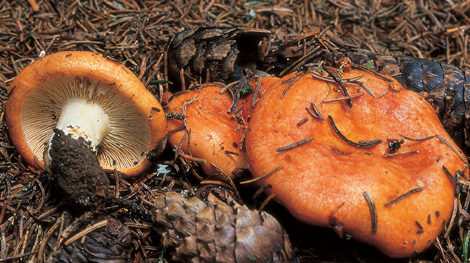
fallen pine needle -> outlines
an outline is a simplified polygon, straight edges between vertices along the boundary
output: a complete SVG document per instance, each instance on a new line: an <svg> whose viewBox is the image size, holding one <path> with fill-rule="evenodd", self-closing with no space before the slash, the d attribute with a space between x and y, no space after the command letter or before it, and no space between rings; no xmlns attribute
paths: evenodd
<svg viewBox="0 0 470 263"><path fill-rule="evenodd" d="M108 220L103 220L93 225L88 227L84 230L78 233L66 241L65 241L64 245L67 246L89 233L93 231L102 227L106 226L108 222Z"/></svg>

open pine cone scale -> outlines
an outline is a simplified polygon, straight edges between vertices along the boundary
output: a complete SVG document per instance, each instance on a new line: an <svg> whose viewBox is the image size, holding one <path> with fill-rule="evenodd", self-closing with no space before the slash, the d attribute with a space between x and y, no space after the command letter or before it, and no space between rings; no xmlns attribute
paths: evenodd
<svg viewBox="0 0 470 263"><path fill-rule="evenodd" d="M293 259L289 240L285 231L273 217L267 213L249 209L245 206L237 203L231 198L225 203L212 194L208 195L207 200L203 201L195 197L187 199L175 192L167 192L160 195L155 199L154 204L156 208L152 220L162 227L156 230L162 234L162 242L164 246L175 248L172 260L186 262L289 262Z"/></svg>

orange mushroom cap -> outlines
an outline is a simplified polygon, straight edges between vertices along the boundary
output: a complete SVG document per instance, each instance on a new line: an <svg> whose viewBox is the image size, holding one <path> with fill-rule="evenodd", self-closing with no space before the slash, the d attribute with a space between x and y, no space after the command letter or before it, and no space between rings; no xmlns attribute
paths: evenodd
<svg viewBox="0 0 470 263"><path fill-rule="evenodd" d="M235 110L229 113L227 112L234 102L229 90L221 94L223 87L213 84L206 84L195 90L183 92L175 95L168 104L168 108L165 109L167 113L174 113L183 114L183 107L186 102L186 119L187 129L191 130L190 139L190 151L193 156L207 161L201 167L206 175L210 176L214 175L221 180L227 180L212 164L221 169L224 173L232 178L236 176L231 172L237 168L247 168L244 146L244 134L256 101L263 94L270 84L278 80L278 78L272 77L264 77L260 83L260 88L257 93L253 92L241 97ZM169 143L174 147L178 147L187 130L181 130L169 133ZM184 121L171 118L167 120L167 130L169 131L184 127ZM189 155L188 146L188 138L183 142L181 151ZM248 83L254 88L257 86L259 78L255 78ZM255 100L252 97L256 95Z"/></svg>
<svg viewBox="0 0 470 263"><path fill-rule="evenodd" d="M442 126L432 107L417 94L401 88L398 82L389 82L368 72L353 70L343 75L343 79L365 74L360 81L375 94L375 98L358 84L344 84L352 97L352 107L348 106L348 100L330 101L326 100L345 97L335 82L327 83L306 73L296 82L291 84L293 75L287 76L272 86L263 96L254 110L246 139L248 164L254 177L260 177L274 171L271 175L260 181L260 185L273 185L266 189L299 220L316 225L333 228L339 233L347 233L357 240L372 244L391 257L407 257L428 247L442 231L444 222L448 222L452 212L456 184L445 172L443 166L453 175L458 171L465 171L466 165L463 160L444 140L456 147ZM313 112L312 101L316 105L318 112L325 119L313 118L306 108ZM334 130L333 123L342 136L357 144L351 145ZM409 139L435 136L418 142ZM368 142L362 142L378 139L382 141ZM307 117L307 122L299 122ZM287 85L292 86L285 92ZM397 155L390 155L395 150Z"/></svg>
<svg viewBox="0 0 470 263"><path fill-rule="evenodd" d="M192 156L205 160L207 162L200 165L207 176L215 175L222 180L226 180L212 164L214 164L224 172L228 176L233 177L231 172L237 168L247 168L245 154L244 150L241 149L242 145L241 139L245 129L245 125L237 121L235 112L227 113L232 104L232 99L230 92L220 93L222 87L211 84L207 84L200 87L198 91L193 90L175 95L168 104L168 108L165 109L167 113L176 113L183 114L183 106L187 102L185 120L186 118L187 129L191 131L190 136L190 152ZM175 147L178 147L186 131L186 129L177 132L169 133L169 143ZM184 127L184 121L175 119L167 119L167 130L170 131L179 128ZM182 151L189 155L188 146L188 138L182 143ZM244 103L243 108L251 108L251 105Z"/></svg>
<svg viewBox="0 0 470 263"><path fill-rule="evenodd" d="M39 168L43 165L43 151L53 134L53 130L62 116L61 109L69 99L62 91L76 99L82 99L90 104L101 105L105 115L109 116L109 127L105 127L107 135L99 140L99 149L97 157L103 169L116 169L128 175L136 175L142 172L150 166L151 162L146 159L146 153L156 148L161 139L166 135L166 120L160 104L133 73L125 67L102 56L91 52L69 51L57 53L41 58L22 70L10 85L8 100L5 105L5 114L8 125L10 138L25 161L34 167Z"/></svg>

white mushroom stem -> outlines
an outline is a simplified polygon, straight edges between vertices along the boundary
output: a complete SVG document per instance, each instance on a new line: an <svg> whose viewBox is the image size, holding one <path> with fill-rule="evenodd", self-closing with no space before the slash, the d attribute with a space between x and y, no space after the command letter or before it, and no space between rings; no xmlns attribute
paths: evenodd
<svg viewBox="0 0 470 263"><path fill-rule="evenodd" d="M108 133L110 129L110 121L108 116L101 107L84 99L70 98L64 104L56 128L62 130L66 135L71 134L73 138L77 139L81 137L90 142L90 146L95 152L97 146L104 138Z"/></svg>
<svg viewBox="0 0 470 263"><path fill-rule="evenodd" d="M76 98L71 98L66 100L62 108L56 128L63 131L65 135L70 135L75 139L81 137L88 142L91 149L95 152L97 152L97 147L108 133L110 129L110 121L108 116L101 107L93 103L86 99ZM48 152L45 157L47 160L45 165L49 164L51 158ZM49 143L49 148L51 145L52 137Z"/></svg>

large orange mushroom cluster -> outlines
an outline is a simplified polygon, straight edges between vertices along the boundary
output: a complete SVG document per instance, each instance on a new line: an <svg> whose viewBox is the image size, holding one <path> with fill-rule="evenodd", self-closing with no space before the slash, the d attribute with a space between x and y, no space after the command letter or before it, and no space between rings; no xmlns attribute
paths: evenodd
<svg viewBox="0 0 470 263"><path fill-rule="evenodd" d="M234 168L248 166L254 177L261 177L260 186L271 185L264 189L300 220L312 224L331 228L341 235L347 233L357 240L372 244L391 257L407 257L430 246L449 220L453 209L455 186L459 176L464 176L468 163L445 131L431 106L417 94L403 89L397 81L362 70L352 70L341 77L342 87L326 73L310 72L299 72L280 79L271 78L262 84L263 95L254 108L244 108L250 117L243 115L247 122L247 129L245 146L239 143L244 136L235 117L226 112L233 102L229 94L220 94L221 87L204 86L198 91L187 92L173 99L168 110L181 113L185 102L193 102L186 105L186 131L191 130L191 151L193 155L208 160L203 167L207 175L216 173L211 164L219 164L228 175ZM174 146L183 145L182 151L187 151L187 141L182 142L184 130L170 136L170 141ZM170 120L169 130L184 126L183 121ZM225 151L237 152L234 157Z"/></svg>
<svg viewBox="0 0 470 263"><path fill-rule="evenodd" d="M454 205L456 181L465 176L469 164L445 131L431 106L417 94L403 89L397 81L362 70L351 70L340 77L332 75L332 70L324 74L312 71L291 74L282 79L272 78L250 83L257 91L241 97L234 103L238 90L222 92L226 87L210 84L177 94L171 99L166 110L167 116L172 116L165 129L164 113L158 101L146 90L135 76L121 65L89 52L63 52L42 58L23 70L12 83L5 109L11 139L25 160L35 167L51 163L50 147L61 148L63 135L85 141L103 168L118 169L130 175L139 174L152 164L145 157L169 131L169 141L179 154L190 160L198 160L206 174L215 176L223 180L233 176L236 168L249 168L254 177L260 178L259 183L270 194L300 220L312 224L332 228L339 234L347 233L357 240L372 244L390 257L406 257L429 247L449 220Z"/></svg>

